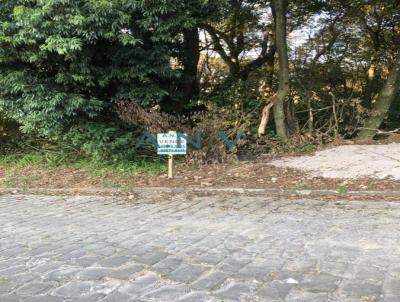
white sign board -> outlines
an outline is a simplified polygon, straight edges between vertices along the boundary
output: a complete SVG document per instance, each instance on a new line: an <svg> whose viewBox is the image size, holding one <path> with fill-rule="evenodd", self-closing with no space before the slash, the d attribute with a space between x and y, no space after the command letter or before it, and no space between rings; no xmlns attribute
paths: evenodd
<svg viewBox="0 0 400 302"><path fill-rule="evenodd" d="M158 143L157 154L160 155L186 155L187 151L187 143L186 139L181 136L180 135L179 142L181 144L178 144L178 134L174 133L160 133L158 134L157 135L157 145Z"/></svg>

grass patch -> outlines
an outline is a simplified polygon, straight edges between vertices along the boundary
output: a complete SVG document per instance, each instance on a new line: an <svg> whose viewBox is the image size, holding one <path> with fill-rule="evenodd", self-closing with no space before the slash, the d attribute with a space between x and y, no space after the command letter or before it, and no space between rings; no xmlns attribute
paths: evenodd
<svg viewBox="0 0 400 302"><path fill-rule="evenodd" d="M315 187L315 186L303 183L292 183L294 184L289 184L287 188L291 190L307 190L314 189Z"/></svg>
<svg viewBox="0 0 400 302"><path fill-rule="evenodd" d="M307 154L314 153L317 149L318 148L314 145L310 144L305 144L301 146L300 149L301 152Z"/></svg>
<svg viewBox="0 0 400 302"><path fill-rule="evenodd" d="M107 175L111 173L116 173L121 175L140 174L146 174L157 175L162 174L167 172L167 166L165 162L150 162L142 160L135 162L121 162L109 164L103 164L88 162L80 162L71 166L74 168L78 168L85 169L89 168L91 171L91 175L96 176L103 176Z"/></svg>
<svg viewBox="0 0 400 302"><path fill-rule="evenodd" d="M345 194L349 192L349 189L345 187L341 187L337 189L337 192L341 194Z"/></svg>
<svg viewBox="0 0 400 302"><path fill-rule="evenodd" d="M132 161L124 161L113 163L103 163L90 161L89 159L84 158L80 158L75 155L61 152L48 153L40 152L35 152L35 153L4 155L0 155L0 165L5 166L9 169L30 167L49 168L68 168L89 170L93 176L104 176L110 173L123 174L121 175L134 174L153 174L155 175L165 173L167 170L167 166L165 162L161 161L148 161L144 160Z"/></svg>

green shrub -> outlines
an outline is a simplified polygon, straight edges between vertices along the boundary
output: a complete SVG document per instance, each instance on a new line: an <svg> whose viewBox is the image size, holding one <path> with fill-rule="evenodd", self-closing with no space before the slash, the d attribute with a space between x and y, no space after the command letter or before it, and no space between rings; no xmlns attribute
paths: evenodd
<svg viewBox="0 0 400 302"><path fill-rule="evenodd" d="M95 161L105 161L114 162L122 160L133 159L135 154L135 149L134 149L136 141L132 133L115 126L115 128L104 124L94 123L86 123L81 125L73 127L64 137L65 141L82 150L86 155L91 157Z"/></svg>
<svg viewBox="0 0 400 302"><path fill-rule="evenodd" d="M316 151L317 149L318 148L314 145L310 144L303 144L305 145L301 146L301 151L304 153L312 153Z"/></svg>

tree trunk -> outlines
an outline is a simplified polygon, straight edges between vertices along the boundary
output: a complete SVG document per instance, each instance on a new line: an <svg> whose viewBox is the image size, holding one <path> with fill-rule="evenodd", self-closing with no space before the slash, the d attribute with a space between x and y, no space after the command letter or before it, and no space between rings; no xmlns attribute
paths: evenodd
<svg viewBox="0 0 400 302"><path fill-rule="evenodd" d="M184 79L183 83L180 86L180 90L182 93L182 97L179 106L182 112L184 108L193 98L197 97L199 91L197 75L198 69L198 65L200 57L200 44L198 28L192 28L184 31L184 48L182 60Z"/></svg>
<svg viewBox="0 0 400 302"><path fill-rule="evenodd" d="M377 71L377 61L373 57L367 72L366 84L363 99L363 103L362 103L365 108L372 109L372 103L373 97L377 90L377 84L378 80Z"/></svg>
<svg viewBox="0 0 400 302"><path fill-rule="evenodd" d="M295 113L294 103L291 101L287 101L289 102L284 103L285 110L286 124L286 130L288 135L292 135L299 132L299 128L298 121L296 118Z"/></svg>
<svg viewBox="0 0 400 302"><path fill-rule="evenodd" d="M279 69L279 85L278 90L276 94L277 98L273 108L274 108L274 117L277 134L280 137L284 140L288 139L287 138L287 132L285 118L284 102L289 92L289 68L287 48L286 30L287 16L286 18L287 8L287 0L274 0L273 3L276 13L276 46L278 55Z"/></svg>
<svg viewBox="0 0 400 302"><path fill-rule="evenodd" d="M364 129L359 132L358 137L362 139L372 138L376 131L381 125L383 121L387 114L391 104L399 91L400 87L399 83L400 81L400 53L398 53L397 58L390 73L385 85L380 92L376 101L373 105L373 111L371 116L367 120L364 126Z"/></svg>
<svg viewBox="0 0 400 302"><path fill-rule="evenodd" d="M311 98L307 92L307 104L309 120L308 121L308 131L311 135L314 131L314 117L312 105L311 100Z"/></svg>

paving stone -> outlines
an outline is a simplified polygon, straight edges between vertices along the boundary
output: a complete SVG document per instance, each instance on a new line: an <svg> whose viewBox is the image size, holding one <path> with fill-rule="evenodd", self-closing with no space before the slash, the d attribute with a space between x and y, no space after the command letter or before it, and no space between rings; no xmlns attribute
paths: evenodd
<svg viewBox="0 0 400 302"><path fill-rule="evenodd" d="M343 276L348 266L348 264L343 262L337 262L339 261L334 262L326 261L319 261L318 266L317 264L317 269L319 272L337 276Z"/></svg>
<svg viewBox="0 0 400 302"><path fill-rule="evenodd" d="M16 293L19 295L24 296L30 296L39 294L47 291L52 288L52 284L48 283L44 283L32 282L33 283L29 283L17 289Z"/></svg>
<svg viewBox="0 0 400 302"><path fill-rule="evenodd" d="M327 302L360 302L360 300L359 298L355 298L349 297L339 296L341 297L329 297ZM367 301L377 301L374 299L370 299L368 298L364 300ZM362 302L364 302L363 300Z"/></svg>
<svg viewBox="0 0 400 302"><path fill-rule="evenodd" d="M16 283L5 280L1 280L0 278L0 295L3 295L9 292L14 288L15 288L17 284Z"/></svg>
<svg viewBox="0 0 400 302"><path fill-rule="evenodd" d="M129 301L131 300L131 296L127 294L125 294L118 292L113 292L105 297L105 298L100 301L103 302L120 302Z"/></svg>
<svg viewBox="0 0 400 302"><path fill-rule="evenodd" d="M88 294L90 295L86 295L79 297L77 297L72 300L75 302L97 302L103 300L104 296L105 295L99 294Z"/></svg>
<svg viewBox="0 0 400 302"><path fill-rule="evenodd" d="M289 291L293 288L294 284L290 284L280 281L273 281L262 286L257 290L256 295L261 298L260 299L269 301L274 299L275 300L282 299L282 300L288 295Z"/></svg>
<svg viewBox="0 0 400 302"><path fill-rule="evenodd" d="M74 276L81 270L81 267L61 266L61 267L55 270L48 273L46 274L44 278L47 280L56 281L71 279Z"/></svg>
<svg viewBox="0 0 400 302"><path fill-rule="evenodd" d="M154 289L159 287L157 283L161 280L160 279L156 274L149 273L149 274L142 276L141 276L134 280L126 284L122 285L119 291L124 294L128 294L137 297L142 295L150 290Z"/></svg>
<svg viewBox="0 0 400 302"><path fill-rule="evenodd" d="M126 256L114 256L116 257L111 257L103 260L97 263L99 266L104 267L118 267L130 261L132 261L132 259Z"/></svg>
<svg viewBox="0 0 400 302"><path fill-rule="evenodd" d="M0 271L0 275L3 277L11 277L17 274L26 273L28 270L26 266L25 265L21 265L19 266L11 267Z"/></svg>
<svg viewBox="0 0 400 302"><path fill-rule="evenodd" d="M340 285L339 290L343 293L350 296L367 297L378 297L380 294L382 289L381 286L377 285L376 283L372 283L360 281L346 280L348 281L343 281Z"/></svg>
<svg viewBox="0 0 400 302"><path fill-rule="evenodd" d="M227 258L220 263L219 263L217 267L221 270L228 273L235 273L237 272L247 264L251 261L247 259L239 259L231 258Z"/></svg>
<svg viewBox="0 0 400 302"><path fill-rule="evenodd" d="M51 296L37 296L35 297L30 297L26 299L24 299L24 302L64 302L65 300L64 298Z"/></svg>
<svg viewBox="0 0 400 302"><path fill-rule="evenodd" d="M138 256L136 260L141 263L149 265L153 265L157 263L166 258L169 254L164 252L154 252L150 253L146 253L139 256Z"/></svg>
<svg viewBox="0 0 400 302"><path fill-rule="evenodd" d="M25 259L19 258L13 258L9 259L0 261L0 271L2 270L11 268L17 266L25 265L26 261Z"/></svg>
<svg viewBox="0 0 400 302"><path fill-rule="evenodd" d="M391 264L387 271L389 275L394 277L400 279L400 264L398 263L395 263Z"/></svg>
<svg viewBox="0 0 400 302"><path fill-rule="evenodd" d="M78 266L87 267L92 265L95 263L99 262L104 259L104 257L98 256L85 256L77 258L70 262L72 263L70 264Z"/></svg>
<svg viewBox="0 0 400 302"><path fill-rule="evenodd" d="M360 248L344 247L340 247L342 248L337 248L331 251L331 255L327 258L333 260L338 259L342 259L348 261L355 261L361 254L362 253Z"/></svg>
<svg viewBox="0 0 400 302"><path fill-rule="evenodd" d="M271 275L272 278L276 280L280 280L283 281L289 279L293 279L299 281L303 279L305 273L301 271L295 271L279 270L281 271L273 272Z"/></svg>
<svg viewBox="0 0 400 302"><path fill-rule="evenodd" d="M28 271L35 273L40 274L42 275L59 268L59 267L63 265L63 263L61 262L55 261L53 262L49 262L40 264L35 266L29 269L31 270Z"/></svg>
<svg viewBox="0 0 400 302"><path fill-rule="evenodd" d="M344 209L334 203L309 200L281 200L264 197L239 196L230 198L211 196L188 199L183 194L155 202L151 196L142 200L128 201L118 197L71 197L6 195L2 194L0 200L0 302L42 299L61 299L65 302L115 300L144 302L157 301L194 301L227 302L241 300L245 302L365 302L397 302L400 295L400 238L397 231L400 218L400 203L381 201L377 203L356 201L346 202Z"/></svg>
<svg viewBox="0 0 400 302"><path fill-rule="evenodd" d="M189 288L183 285L166 285L154 290L145 295L146 296L143 297L152 299L156 301L179 301L179 299L186 295L190 291Z"/></svg>
<svg viewBox="0 0 400 302"><path fill-rule="evenodd" d="M378 300L376 301L379 302L398 302L398 297L383 297ZM358 302L357 300L356 302Z"/></svg>
<svg viewBox="0 0 400 302"><path fill-rule="evenodd" d="M215 265L221 262L221 261L227 256L222 253L217 253L207 252L203 254L196 257L196 259L199 263L211 265Z"/></svg>
<svg viewBox="0 0 400 302"><path fill-rule="evenodd" d="M367 280L376 281L383 280L385 277L386 271L382 268L377 267L370 265L371 266L366 266L362 265L362 266L357 268L355 275L355 278L361 280Z"/></svg>
<svg viewBox="0 0 400 302"><path fill-rule="evenodd" d="M56 296L67 297L78 297L85 294L88 294L90 291L92 283L88 282L72 281L54 290L53 294Z"/></svg>
<svg viewBox="0 0 400 302"><path fill-rule="evenodd" d="M284 270L298 271L307 272L312 270L316 265L317 261L314 259L295 259L287 261L283 267Z"/></svg>
<svg viewBox="0 0 400 302"><path fill-rule="evenodd" d="M292 289L285 299L285 302L328 302L328 295L323 293L318 293L304 292L300 290L296 289Z"/></svg>
<svg viewBox="0 0 400 302"><path fill-rule="evenodd" d="M159 272L165 273L169 273L175 270L179 267L182 262L182 259L177 258L173 257L168 257L163 260L159 262L153 266L153 269Z"/></svg>
<svg viewBox="0 0 400 302"><path fill-rule="evenodd" d="M225 299L240 300L240 297L250 292L255 290L256 285L254 284L242 283L231 282L219 290L214 293L216 296Z"/></svg>
<svg viewBox="0 0 400 302"><path fill-rule="evenodd" d="M389 278L384 282L383 287L383 293L385 297L400 297L400 279L394 278Z"/></svg>
<svg viewBox="0 0 400 302"><path fill-rule="evenodd" d="M168 278L175 281L188 283L193 281L200 277L207 269L206 267L198 265L184 264L182 264L182 265L168 275Z"/></svg>
<svg viewBox="0 0 400 302"><path fill-rule="evenodd" d="M191 287L198 290L207 290L209 291L214 289L223 283L224 281L228 276L228 275L218 271L214 271L207 274L205 275L200 278L193 283L192 283Z"/></svg>
<svg viewBox="0 0 400 302"><path fill-rule="evenodd" d="M192 292L190 293L185 295L178 300L176 301L179 302L205 302L212 301L212 296L207 292Z"/></svg>
<svg viewBox="0 0 400 302"><path fill-rule="evenodd" d="M29 251L27 248L23 247L17 247L15 248L7 249L2 251L2 256L7 258L12 257L16 255L23 255Z"/></svg>
<svg viewBox="0 0 400 302"><path fill-rule="evenodd" d="M3 302L19 302L21 298L22 297L20 297L15 294L8 294L6 295L0 295L0 301Z"/></svg>
<svg viewBox="0 0 400 302"><path fill-rule="evenodd" d="M41 275L36 273L31 273L27 272L29 273L22 273L9 276L8 277L9 280L18 284L24 284L28 283L32 281L41 279ZM46 281L48 280L43 280Z"/></svg>
<svg viewBox="0 0 400 302"><path fill-rule="evenodd" d="M307 291L312 292L323 292L327 293L332 292L336 290L340 281L340 279L339 278L332 275L324 274L309 274L307 275L306 275L301 283L301 287Z"/></svg>
<svg viewBox="0 0 400 302"><path fill-rule="evenodd" d="M78 279L85 280L99 280L111 275L113 272L113 270L108 268L94 267L89 267L91 268L87 268L82 271L77 275Z"/></svg>
<svg viewBox="0 0 400 302"><path fill-rule="evenodd" d="M251 279L255 279L263 281L271 280L271 275L279 271L282 266L284 261L280 260L266 260L260 261L258 260L246 265L238 271L237 275L241 278Z"/></svg>
<svg viewBox="0 0 400 302"><path fill-rule="evenodd" d="M111 278L120 279L129 279L132 275L142 271L145 268L141 265L135 264L131 265L129 265L125 267L113 269L107 277Z"/></svg>
<svg viewBox="0 0 400 302"><path fill-rule="evenodd" d="M115 254L116 250L115 248L111 247L102 247L98 248L93 248L93 252L97 254L98 255L109 257Z"/></svg>
<svg viewBox="0 0 400 302"><path fill-rule="evenodd" d="M72 251L74 252L67 253L58 257L57 258L58 261L67 262L76 263L76 260L83 257L87 256L86 252L84 251Z"/></svg>
<svg viewBox="0 0 400 302"><path fill-rule="evenodd" d="M94 281L90 291L93 293L105 295L108 295L118 289L123 283L122 281L113 279L106 279L108 280Z"/></svg>

